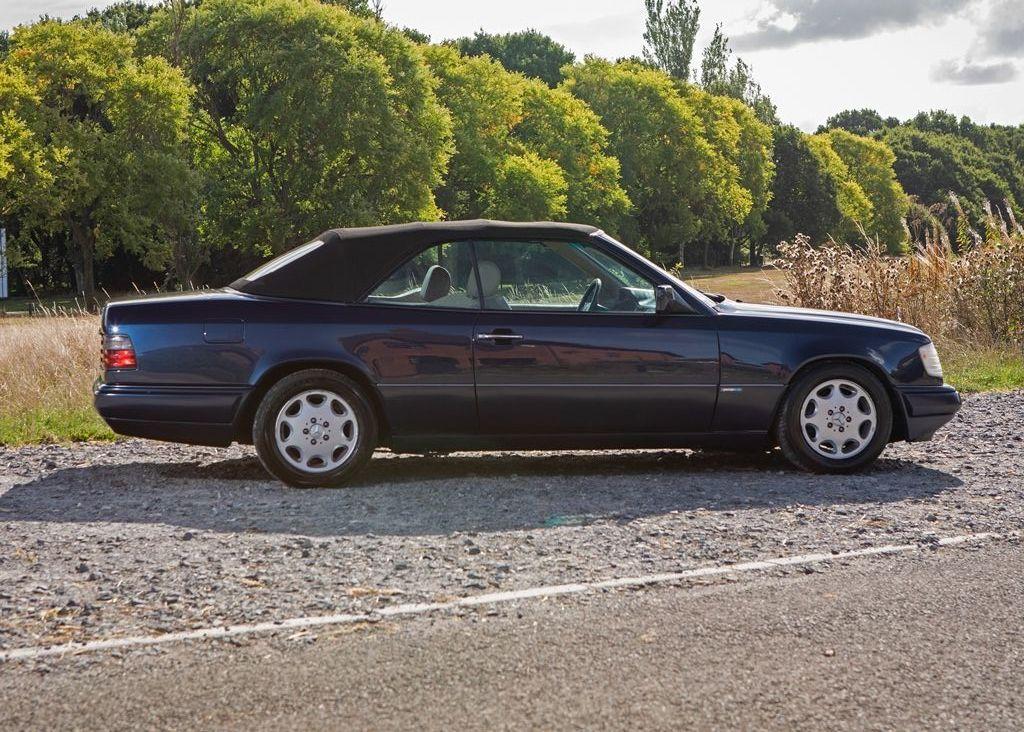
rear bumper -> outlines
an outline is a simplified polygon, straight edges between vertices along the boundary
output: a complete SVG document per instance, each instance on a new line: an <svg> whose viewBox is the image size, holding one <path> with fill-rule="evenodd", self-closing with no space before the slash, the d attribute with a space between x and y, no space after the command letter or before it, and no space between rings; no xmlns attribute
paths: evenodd
<svg viewBox="0 0 1024 732"><path fill-rule="evenodd" d="M906 387L899 389L906 417L908 442L918 442L930 440L937 430L949 422L960 409L962 405L961 398L954 388L949 386L940 387Z"/></svg>
<svg viewBox="0 0 1024 732"><path fill-rule="evenodd" d="M97 411L114 432L122 435L189 444L219 446L229 446L236 438L235 418L249 390L249 387L147 386L112 385L98 382L94 385L94 404Z"/></svg>

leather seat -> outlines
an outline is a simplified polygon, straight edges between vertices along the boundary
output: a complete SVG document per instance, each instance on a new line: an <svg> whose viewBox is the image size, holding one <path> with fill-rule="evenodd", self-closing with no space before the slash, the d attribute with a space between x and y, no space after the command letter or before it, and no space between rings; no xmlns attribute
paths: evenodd
<svg viewBox="0 0 1024 732"><path fill-rule="evenodd" d="M434 302L446 296L451 292L452 282L452 278L450 273L445 267L438 265L434 265L429 268L424 278L421 288L420 294L423 302L428 303Z"/></svg>
<svg viewBox="0 0 1024 732"><path fill-rule="evenodd" d="M478 267L482 297L478 286L476 277L471 274L467 283L467 291L470 297L478 301L482 299L485 309L511 310L509 303L501 293L502 275L500 269L495 263L488 260L479 260Z"/></svg>

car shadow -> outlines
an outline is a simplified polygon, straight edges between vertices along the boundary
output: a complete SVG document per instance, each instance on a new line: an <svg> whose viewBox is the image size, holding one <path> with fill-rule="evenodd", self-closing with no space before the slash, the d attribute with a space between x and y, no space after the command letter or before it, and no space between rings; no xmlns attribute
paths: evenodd
<svg viewBox="0 0 1024 732"><path fill-rule="evenodd" d="M882 459L867 472L849 476L816 476L791 471L777 453L749 455L654 451L571 454L496 453L431 457L377 455L353 485L340 490L294 490L269 478L255 457L203 462L156 463L142 462L60 469L30 482L15 485L0 496L0 523L15 521L163 524L196 530L335 537L373 534L407 536L542 529L557 526L626 521L673 512L720 511L798 506L889 503L930 497L962 484L956 477L906 461Z"/></svg>

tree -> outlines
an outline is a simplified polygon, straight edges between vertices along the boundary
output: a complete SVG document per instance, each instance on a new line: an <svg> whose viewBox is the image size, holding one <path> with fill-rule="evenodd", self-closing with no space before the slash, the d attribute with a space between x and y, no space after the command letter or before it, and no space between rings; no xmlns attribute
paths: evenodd
<svg viewBox="0 0 1024 732"><path fill-rule="evenodd" d="M828 118L825 125L818 129L818 133L826 132L831 129L842 129L860 136L869 136L882 131L886 128L895 126L900 123L894 118L883 119L879 112L866 108L858 110L846 110Z"/></svg>
<svg viewBox="0 0 1024 732"><path fill-rule="evenodd" d="M667 0L645 0L646 20L643 55L647 62L665 72L674 78L684 82L689 80L696 36L699 30L700 20L700 8L696 0Z"/></svg>
<svg viewBox="0 0 1024 732"><path fill-rule="evenodd" d="M620 232L627 224L632 204L621 183L621 168L618 160L608 152L609 134L596 114L586 104L563 89L549 89L539 82L527 81L523 86L523 117L513 130L513 138L528 150L556 163L563 172L566 180L566 219L598 226L613 234Z"/></svg>
<svg viewBox="0 0 1024 732"><path fill-rule="evenodd" d="M776 107L753 77L751 67L740 57L732 64L732 51L729 45L729 39L723 34L721 24L717 24L711 40L703 52L700 83L705 90L715 95L732 97L741 101L750 107L762 122L773 127L779 124Z"/></svg>
<svg viewBox="0 0 1024 732"><path fill-rule="evenodd" d="M787 125L774 130L774 163L775 175L772 186L771 204L765 215L767 230L765 238L770 247L774 248L780 241L792 241L797 234L805 234L814 242L822 242L840 227L841 215L837 202L837 181L824 167L819 157L813 152L805 134L795 127Z"/></svg>
<svg viewBox="0 0 1024 732"><path fill-rule="evenodd" d="M891 253L901 253L905 250L906 236L903 221L909 207L907 196L896 177L894 166L896 158L891 148L881 141L859 136L840 129L834 129L814 137L813 147L837 181L839 207L846 221L844 236L853 238L856 227L861 226L869 236L879 238Z"/></svg>
<svg viewBox="0 0 1024 732"><path fill-rule="evenodd" d="M146 45L179 62L197 87L196 137L208 141L201 157L210 183L204 211L203 235L212 243L247 248L259 254L284 251L323 229L437 218L439 214L433 195L450 153L450 119L433 94L433 82L419 49L399 31L340 7L294 0L206 0L177 14L169 7L143 33Z"/></svg>
<svg viewBox="0 0 1024 732"><path fill-rule="evenodd" d="M751 211L750 194L739 185L739 170L709 141L705 125L691 104L684 99L674 81L662 72L632 63L613 64L590 56L584 63L571 68L565 88L593 108L610 134L610 150L621 162L624 185L636 209L634 231L626 232L638 238L638 245L663 261L686 261L687 247L705 233L716 237L725 222L741 223Z"/></svg>
<svg viewBox="0 0 1024 732"><path fill-rule="evenodd" d="M530 151L521 155L512 155L505 157L496 173L494 184L488 192L487 217L509 220L559 220L565 217L568 185L562 169L553 161L542 158Z"/></svg>
<svg viewBox="0 0 1024 732"><path fill-rule="evenodd" d="M144 26L151 20L153 13L158 12L156 7L140 0L123 0L101 8L94 8L87 11L84 19L90 22L99 24L112 31L120 33L129 33L137 31Z"/></svg>
<svg viewBox="0 0 1024 732"><path fill-rule="evenodd" d="M7 85L2 146L15 149L6 159L20 161L13 167L36 184L9 191L11 207L17 209L22 227L14 244L24 256L36 237L69 230L74 247L77 288L91 304L95 299L94 261L110 255L118 245L139 255L148 266L160 267L167 258L166 233L161 223L161 211L168 198L183 195L190 182L182 173L182 150L191 90L181 74L160 58L134 59L132 39L91 23L46 21L16 29L12 39L12 52L3 64ZM34 174L27 160L40 161Z"/></svg>
<svg viewBox="0 0 1024 732"><path fill-rule="evenodd" d="M451 42L463 55L472 56L488 55L502 64L507 70L521 73L528 77L540 79L553 88L563 80L562 67L574 63L575 55L562 45L551 38L533 29L520 32L495 35L479 31L472 37L464 37Z"/></svg>
<svg viewBox="0 0 1024 732"><path fill-rule="evenodd" d="M980 229L986 218L983 206L985 202L1001 207L1008 201L1012 204L1018 201L1010 185L990 163L990 157L969 140L954 134L925 131L913 126L901 126L887 130L883 138L895 154L894 167L898 178L906 191L926 207L945 206L951 193L957 195L968 218L966 225ZM951 231L956 228L956 209L944 210L943 223ZM1014 164L1009 162L1006 172L1012 175Z"/></svg>
<svg viewBox="0 0 1024 732"><path fill-rule="evenodd" d="M453 116L455 151L447 177L437 192L437 200L450 218L493 216L528 220L531 212L545 212L544 218L581 220L603 226L613 232L621 229L631 205L620 183L619 163L607 153L608 134L593 111L563 89L550 89L542 82L510 73L489 56L463 57L451 46L428 47L427 58L439 82L438 95Z"/></svg>

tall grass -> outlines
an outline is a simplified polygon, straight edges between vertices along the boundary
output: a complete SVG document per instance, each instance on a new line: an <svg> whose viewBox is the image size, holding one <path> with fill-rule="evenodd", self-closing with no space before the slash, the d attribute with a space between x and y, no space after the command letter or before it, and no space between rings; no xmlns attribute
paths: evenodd
<svg viewBox="0 0 1024 732"><path fill-rule="evenodd" d="M44 317L0 318L0 444L109 438L113 435L95 412L91 403L91 386L99 371L99 322L95 316L50 312Z"/></svg>
<svg viewBox="0 0 1024 732"><path fill-rule="evenodd" d="M958 243L962 251L955 253L947 235L942 230L917 242L910 257L889 257L878 242L867 240L865 245L857 248L832 242L817 248L803 235L780 246L777 264L786 278L778 296L783 301L806 307L853 312L903 321L919 327L950 347L996 349L1019 354L1024 346L1024 229L1014 219L1011 211L1001 216L990 211L984 236L962 231Z"/></svg>

